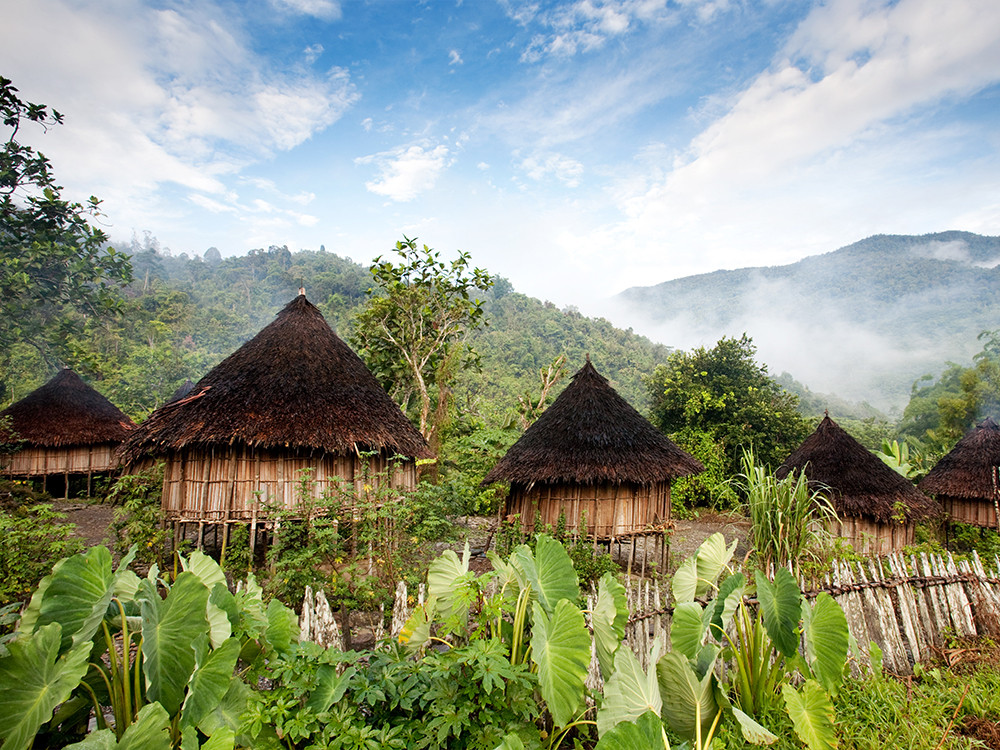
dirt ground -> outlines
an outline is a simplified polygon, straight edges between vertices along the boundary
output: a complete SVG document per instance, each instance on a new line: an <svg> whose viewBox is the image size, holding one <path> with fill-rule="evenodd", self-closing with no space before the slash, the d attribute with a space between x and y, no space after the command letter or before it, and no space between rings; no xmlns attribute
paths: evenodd
<svg viewBox="0 0 1000 750"><path fill-rule="evenodd" d="M75 525L75 536L83 539L88 547L103 544L110 547L113 541L110 528L113 518L114 510L113 506L70 501L54 500L52 504L54 510L65 515L65 522Z"/></svg>
<svg viewBox="0 0 1000 750"><path fill-rule="evenodd" d="M735 538L739 540L735 558L741 559L746 555L749 522L740 515L703 512L695 519L677 519L670 542L670 570L695 551L704 539L716 532L721 532L728 542ZM87 546L102 544L110 546L113 540L110 526L113 518L114 508L106 505L56 500L52 502L55 510L66 515L65 523L75 524L75 535L84 540ZM440 549L451 548L460 552L467 537L473 553L481 557L496 519L480 517L461 517L457 520L460 530L457 542L437 544Z"/></svg>

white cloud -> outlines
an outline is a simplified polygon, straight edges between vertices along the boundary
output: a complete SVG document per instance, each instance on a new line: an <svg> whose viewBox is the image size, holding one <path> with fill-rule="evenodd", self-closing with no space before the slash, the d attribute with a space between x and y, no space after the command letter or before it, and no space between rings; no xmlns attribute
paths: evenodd
<svg viewBox="0 0 1000 750"><path fill-rule="evenodd" d="M337 20L341 18L342 12L339 2L332 0L271 0L276 7L306 15L310 15L323 20Z"/></svg>
<svg viewBox="0 0 1000 750"><path fill-rule="evenodd" d="M459 65L463 64L462 58L459 52L453 49L449 53L449 66Z"/></svg>
<svg viewBox="0 0 1000 750"><path fill-rule="evenodd" d="M308 64L312 64L324 53L324 48L322 44L317 43L307 46L303 51L307 65Z"/></svg>
<svg viewBox="0 0 1000 750"><path fill-rule="evenodd" d="M171 204L168 194L180 186L203 195L187 203L215 212L227 202L217 200L227 192L227 181L250 163L297 146L334 122L357 101L358 94L346 71L335 68L321 75L297 67L283 68L257 55L249 46L242 18L212 5L179 3L155 9L125 0L81 4L67 0L15 0L5 5L5 22L0 25L0 46L4 51L4 72L29 100L51 103L66 115L66 123L44 135L24 130L25 140L44 149L70 193L94 193L105 199L105 210L117 226L152 227L156 221L177 221L184 204Z"/></svg>
<svg viewBox="0 0 1000 750"><path fill-rule="evenodd" d="M376 194L385 196L394 201L403 202L410 201L419 194L432 188L441 172L453 163L453 158L448 148L443 145L432 147L425 145L403 146L393 150L355 159L355 163L361 165L374 164L378 170L378 177L365 183L367 189Z"/></svg>
<svg viewBox="0 0 1000 750"><path fill-rule="evenodd" d="M633 184L633 194L619 196L619 205L628 218L617 227L605 227L610 234L635 240L637 254L654 250L650 238L666 238L677 248L672 277L711 268L713 264L744 265L732 249L759 250L772 227L781 224L785 236L798 238L797 246L782 249L799 257L812 248L831 250L831 239L855 240L849 233L896 222L903 233L940 230L933 222L954 209L959 195L939 194L925 179L911 185L898 179L907 169L926 171L939 156L955 171L954 142L969 142L970 133L944 127L918 130L903 118L921 108L929 117L946 97L961 98L1000 80L1000 5L992 0L956 0L945 5L934 0L902 0L893 4L863 0L834 0L815 9L805 18L771 66L731 99L728 108L668 164L666 176ZM959 180L981 192L989 166L967 167ZM898 176L891 187L885 182L889 174ZM769 248L772 262L783 261Z"/></svg>
<svg viewBox="0 0 1000 750"><path fill-rule="evenodd" d="M536 181L540 181L550 177L554 177L568 187L574 188L579 186L581 177L584 171L583 165L578 161L557 153L535 154L522 159L518 166L525 172L528 177Z"/></svg>

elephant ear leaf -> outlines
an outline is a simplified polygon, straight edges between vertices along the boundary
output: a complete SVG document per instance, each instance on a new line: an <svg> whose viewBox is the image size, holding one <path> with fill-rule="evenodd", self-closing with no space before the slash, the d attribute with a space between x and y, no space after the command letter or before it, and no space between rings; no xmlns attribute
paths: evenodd
<svg viewBox="0 0 1000 750"><path fill-rule="evenodd" d="M427 577L429 595L437 600L437 607L442 621L452 626L457 626L460 631L464 631L467 623L469 598L468 591L470 583L469 569L470 549L467 541L462 559L452 550L447 550L430 564Z"/></svg>
<svg viewBox="0 0 1000 750"><path fill-rule="evenodd" d="M815 605L811 608L804 602L802 608L807 657L815 677L831 696L835 697L841 683L849 646L849 633L846 618L839 604L827 593L823 592L817 598Z"/></svg>
<svg viewBox="0 0 1000 750"><path fill-rule="evenodd" d="M59 656L62 638L61 627L58 623L50 623L37 629L33 635L16 639L8 644L9 654L0 660L0 737L4 750L21 750L30 747L40 726L51 718L57 706L67 700L87 672L91 644L84 643Z"/></svg>
<svg viewBox="0 0 1000 750"><path fill-rule="evenodd" d="M598 584L598 595L592 616L592 623L597 656L603 680L609 679L614 664L615 656L622 642L628 617L625 590L610 571L602 576Z"/></svg>
<svg viewBox="0 0 1000 750"><path fill-rule="evenodd" d="M534 554L526 545L518 546L513 556L512 562L523 571L527 582L532 586L531 599L538 602L546 613L551 616L558 602L563 599L575 602L579 597L579 587L577 575L571 559L562 544L545 534L537 534Z"/></svg>
<svg viewBox="0 0 1000 750"><path fill-rule="evenodd" d="M811 750L832 750L838 746L834 728L834 708L829 697L818 682L810 679L805 681L798 692L788 683L782 685L782 694L788 714L792 721L794 729L800 740Z"/></svg>
<svg viewBox="0 0 1000 750"><path fill-rule="evenodd" d="M105 615L113 594L115 579L110 552L104 546L99 546L61 561L43 581L31 602L20 627L21 632L27 633L57 621L61 627L60 654L78 644L91 641Z"/></svg>
<svg viewBox="0 0 1000 750"><path fill-rule="evenodd" d="M605 686L604 701L597 715L598 734L602 737L620 724L633 722L646 713L652 712L658 717L662 707L662 699L660 694L655 666L650 667L648 673L644 671L630 648L623 648L618 651L614 662L615 670Z"/></svg>
<svg viewBox="0 0 1000 750"><path fill-rule="evenodd" d="M775 647L786 657L792 657L797 653L799 642L798 624L801 616L801 593L793 575L783 567L776 570L773 583L760 571L756 572L757 594L764 626Z"/></svg>
<svg viewBox="0 0 1000 750"><path fill-rule="evenodd" d="M531 640L531 656L538 669L539 688L556 725L561 728L567 726L583 703L586 679L591 656L591 639L586 627L582 612L567 600L563 599L558 602L550 619L538 603L533 604L533 630Z"/></svg>
<svg viewBox="0 0 1000 750"><path fill-rule="evenodd" d="M180 708L186 686L195 668L196 654L194 643L201 636L207 637L209 626L205 610L210 591L193 573L183 572L177 578L166 599L161 600L154 586L147 581L143 581L140 590L143 637L142 648L148 700L160 702L170 715L176 714Z"/></svg>
<svg viewBox="0 0 1000 750"><path fill-rule="evenodd" d="M703 735L706 734L720 709L714 693L714 672L710 671L700 679L688 660L678 652L670 651L657 664L657 676L663 704L662 709L663 718L675 733L686 739L696 739L699 726Z"/></svg>
<svg viewBox="0 0 1000 750"><path fill-rule="evenodd" d="M594 750L670 750L670 746L661 720L658 714L652 711L647 711L634 722L623 722L618 724L606 734L603 735Z"/></svg>

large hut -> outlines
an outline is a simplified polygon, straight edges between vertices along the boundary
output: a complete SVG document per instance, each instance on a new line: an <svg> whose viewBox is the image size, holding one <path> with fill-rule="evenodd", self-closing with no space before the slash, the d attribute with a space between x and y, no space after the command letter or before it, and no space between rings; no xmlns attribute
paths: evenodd
<svg viewBox="0 0 1000 750"><path fill-rule="evenodd" d="M826 415L817 428L785 461L775 472L780 479L794 471L805 471L811 489L822 491L831 502L839 518L839 527L829 530L848 541L860 554L883 555L896 551L914 542L915 522L934 515L934 504L908 480L886 465Z"/></svg>
<svg viewBox="0 0 1000 750"><path fill-rule="evenodd" d="M1000 530L1000 428L991 418L986 418L959 441L952 450L937 463L918 485L925 492L935 497L950 520L978 526Z"/></svg>
<svg viewBox="0 0 1000 750"><path fill-rule="evenodd" d="M75 482L90 495L94 476L110 474L119 467L116 453L122 442L135 427L131 419L69 369L64 369L47 383L0 412L0 419L9 418L9 430L2 442L17 442L21 448L0 460L3 473L10 477L41 480L43 489L69 497L71 482Z"/></svg>
<svg viewBox="0 0 1000 750"><path fill-rule="evenodd" d="M568 534L610 541L664 533L670 520L671 480L705 470L697 460L679 448L628 404L596 370L588 358L569 385L486 476L483 484L504 481L511 483L505 513L518 516L521 529L529 533L539 517L543 526L556 527L562 514Z"/></svg>
<svg viewBox="0 0 1000 750"><path fill-rule="evenodd" d="M406 489L416 486L415 459L432 456L426 442L377 382L358 356L335 334L316 307L301 292L269 325L203 377L186 396L159 407L134 433L122 449L125 460L135 467L151 460L165 461L162 507L168 520L178 523L219 524L266 521L271 509L294 516L301 508L304 487L314 499L353 485L357 491L368 490L388 473L391 486Z"/></svg>

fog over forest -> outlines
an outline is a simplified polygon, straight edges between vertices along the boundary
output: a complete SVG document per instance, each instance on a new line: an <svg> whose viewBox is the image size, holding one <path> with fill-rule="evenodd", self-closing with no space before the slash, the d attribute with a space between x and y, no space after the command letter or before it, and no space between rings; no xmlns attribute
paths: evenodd
<svg viewBox="0 0 1000 750"><path fill-rule="evenodd" d="M876 236L832 252L780 267L741 269L676 279L659 285L629 289L612 299L602 314L652 339L681 349L712 345L723 336L750 335L758 348L758 357L775 377L786 371L815 392L834 393L850 400L865 401L894 415L906 404L914 381L927 374L937 375L949 361L967 365L983 345L976 337L984 330L1000 327L1000 239L955 231L920 237Z"/></svg>

